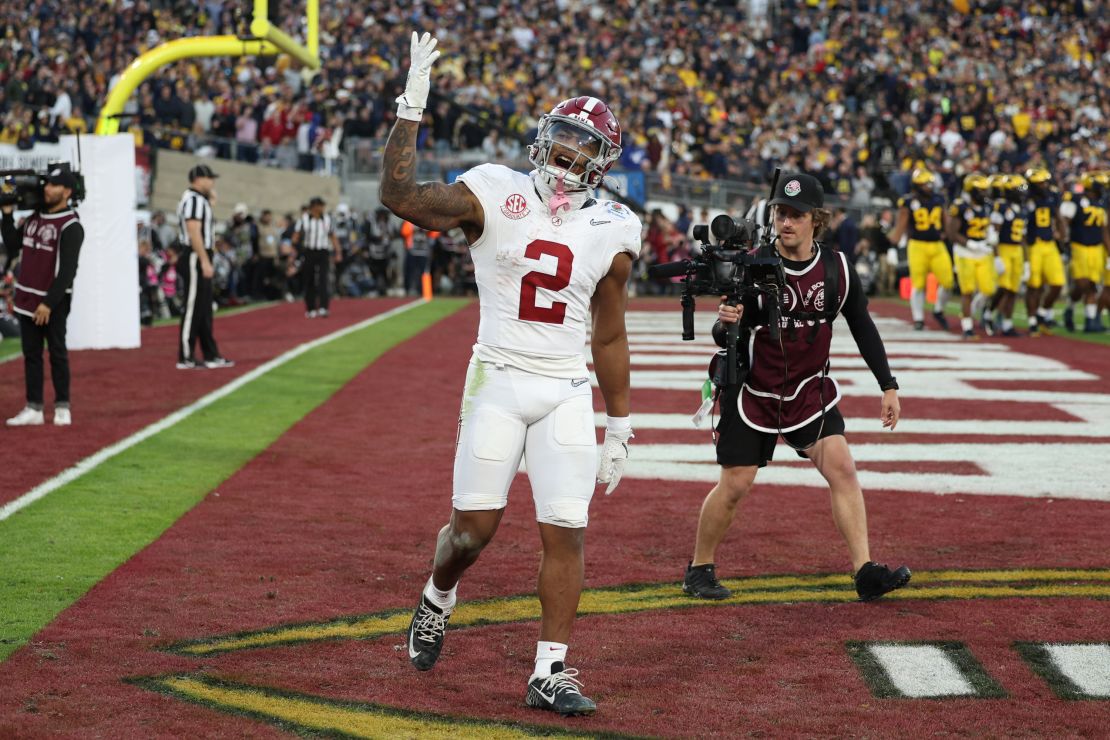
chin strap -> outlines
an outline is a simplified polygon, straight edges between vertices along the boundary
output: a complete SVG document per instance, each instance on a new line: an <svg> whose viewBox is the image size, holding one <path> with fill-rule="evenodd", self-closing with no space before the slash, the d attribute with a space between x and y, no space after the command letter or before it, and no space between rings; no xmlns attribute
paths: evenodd
<svg viewBox="0 0 1110 740"><path fill-rule="evenodd" d="M549 203L550 212L552 216L558 215L559 210L564 209L570 210L571 206L570 198L567 195L564 188L564 181L565 175L561 174L557 177L555 192Z"/></svg>

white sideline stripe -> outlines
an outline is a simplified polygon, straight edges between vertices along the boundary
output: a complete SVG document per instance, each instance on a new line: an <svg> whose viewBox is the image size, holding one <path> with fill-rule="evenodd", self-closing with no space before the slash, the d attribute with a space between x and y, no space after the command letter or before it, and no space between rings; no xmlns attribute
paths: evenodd
<svg viewBox="0 0 1110 740"><path fill-rule="evenodd" d="M874 656L887 674L895 688L906 697L921 698L966 695L976 695L976 691L957 666L940 648L930 645L872 645L867 648Z"/></svg>
<svg viewBox="0 0 1110 740"><path fill-rule="evenodd" d="M1110 698L1110 644L1044 644L1045 648L1058 670L1080 689L1087 696L1101 698Z"/></svg>
<svg viewBox="0 0 1110 740"><path fill-rule="evenodd" d="M0 522L13 514L94 469L102 463L181 421L270 371L307 352L329 342L424 304L422 299L395 308L296 347L263 364L183 408L118 442L91 455L0 508Z"/></svg>
<svg viewBox="0 0 1110 740"><path fill-rule="evenodd" d="M1040 443L1035 442L991 444L953 443L903 444L887 443L852 445L852 456L858 462L898 462L906 472L858 471L858 478L864 490L885 490L943 494L1003 495L1042 498L1110 501L1110 490L1105 481L1103 460L1110 459L1110 444ZM705 441L698 444L632 444L624 472L625 479L640 479L697 482L712 485L720 476L708 430L703 432ZM786 466L773 464L759 471L757 484L827 489L827 483L812 465ZM975 464L983 474L962 475L912 472L915 462L963 462ZM789 447L780 444L774 460L802 462Z"/></svg>
<svg viewBox="0 0 1110 740"><path fill-rule="evenodd" d="M972 419L952 420L901 418L896 433L970 436L1043 437L1056 436L1110 439L1110 416L1094 408L1056 404L1058 408L1079 417L1073 421L976 420ZM633 413L632 420L635 431L652 429L688 431L698 433L709 432L707 423L702 429L695 428L691 420L696 405L691 401L689 414L675 413ZM850 433L878 433L883 431L876 413L876 417L845 417L846 430ZM595 426L605 428L605 413L595 413Z"/></svg>

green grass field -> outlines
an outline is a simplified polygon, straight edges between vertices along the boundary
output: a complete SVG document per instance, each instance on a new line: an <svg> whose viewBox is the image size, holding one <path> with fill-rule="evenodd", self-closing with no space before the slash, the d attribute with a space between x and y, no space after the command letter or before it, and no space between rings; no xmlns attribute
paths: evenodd
<svg viewBox="0 0 1110 740"><path fill-rule="evenodd" d="M4 622L0 624L0 662L84 593L163 532L226 479L386 351L469 303L462 299L439 299L331 341L283 364L164 431L128 449L0 523L0 603L4 603Z"/></svg>
<svg viewBox="0 0 1110 740"><path fill-rule="evenodd" d="M1066 304L1062 301L1055 303L1055 316L1058 326L1053 332L1053 336L1068 338L1097 344L1110 345L1110 332L1099 334L1085 334L1081 331L1073 333L1067 331L1063 328L1062 317L1063 310ZM1020 330L1028 330L1028 316L1024 302L1020 301L1015 306L1013 319L1015 327ZM961 313L961 305L959 299L953 299L946 302L945 307L945 315L959 317ZM901 299L887 299L899 303L906 307L906 317L909 321L909 302ZM1077 322L1082 323L1082 309L1077 307L1076 316ZM932 304L926 304L927 313L932 311ZM978 331L978 320L976 316L976 327ZM930 316L926 323L932 322Z"/></svg>

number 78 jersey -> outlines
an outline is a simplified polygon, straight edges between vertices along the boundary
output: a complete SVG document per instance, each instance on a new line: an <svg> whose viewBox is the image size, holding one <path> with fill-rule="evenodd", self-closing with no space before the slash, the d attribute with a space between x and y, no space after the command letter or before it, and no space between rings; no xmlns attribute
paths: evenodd
<svg viewBox="0 0 1110 740"><path fill-rule="evenodd" d="M537 192L530 176L500 165L483 164L458 177L482 203L485 220L483 234L470 246L480 300L480 322L476 352L480 360L509 364L531 372L556 377L580 378L588 375L584 351L592 297L600 280L608 273L617 254L625 252L636 258L641 250L641 224L639 218L620 203L588 199L584 207L563 211L553 218Z"/></svg>

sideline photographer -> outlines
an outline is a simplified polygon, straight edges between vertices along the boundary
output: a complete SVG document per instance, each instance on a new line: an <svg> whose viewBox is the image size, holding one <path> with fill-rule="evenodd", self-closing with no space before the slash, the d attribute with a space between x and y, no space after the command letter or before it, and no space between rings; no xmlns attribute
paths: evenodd
<svg viewBox="0 0 1110 740"><path fill-rule="evenodd" d="M827 375L835 315L843 314L862 354L883 392L880 417L883 428L895 429L900 413L896 382L890 372L884 345L867 310L867 300L857 275L843 255L813 240L828 223L832 214L823 208L823 188L817 179L804 173L786 173L777 180L770 203L774 208L775 245L781 260L778 283L772 278L744 295L738 306L722 301L713 337L724 347L729 325L740 327L737 380L721 389L721 417L717 429L717 460L721 467L720 481L707 496L701 509L693 558L686 570L683 587L686 594L707 599L724 599L732 594L716 577L715 554L732 521L738 504L751 488L758 470L771 460L779 434L802 456L811 459L830 486L833 519L848 545L857 592L862 600L871 600L908 583L911 572L904 566L893 571L870 560L864 499L844 434L846 424L836 406L841 396L837 383ZM772 296L781 296L781 314L776 307ZM766 262L772 249L769 242L763 249Z"/></svg>
<svg viewBox="0 0 1110 740"><path fill-rule="evenodd" d="M18 256L20 263L18 279L15 284L14 309L20 320L26 391L26 407L6 422L8 426L42 425L44 420L43 342L48 345L52 380L55 393L54 425L67 426L72 423L70 407L70 374L66 341L66 324L71 307L72 289L84 233L70 200L79 201L83 195L83 188L78 175L71 171L68 164L53 165L45 177L35 211L17 229L13 215L17 200L13 199L1 206L0 232L7 250L9 267Z"/></svg>

